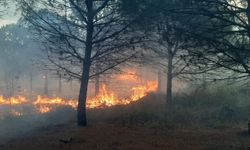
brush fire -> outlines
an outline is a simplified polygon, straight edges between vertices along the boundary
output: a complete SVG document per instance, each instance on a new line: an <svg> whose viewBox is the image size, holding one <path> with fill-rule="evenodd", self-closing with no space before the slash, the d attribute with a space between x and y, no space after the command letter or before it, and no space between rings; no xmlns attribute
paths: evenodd
<svg viewBox="0 0 250 150"><path fill-rule="evenodd" d="M142 81L142 79L137 75L136 71L129 71L123 74L116 75L115 79L118 81L124 82L128 84L132 83L126 92L130 94L124 98L123 96L119 95L119 91L113 90L107 84L103 83L100 84L100 88L98 94L94 96L88 98L86 105L88 109L101 108L105 108L120 105L127 105L133 102L141 100L141 98L157 90L157 82L153 80ZM73 109L77 109L77 99L69 99L58 97L53 98L46 96L37 95L35 98L29 98L25 96L21 96L9 97L0 96L0 118L4 118L4 116L9 116L18 117L33 114L44 114L55 111L60 107L69 107Z"/></svg>

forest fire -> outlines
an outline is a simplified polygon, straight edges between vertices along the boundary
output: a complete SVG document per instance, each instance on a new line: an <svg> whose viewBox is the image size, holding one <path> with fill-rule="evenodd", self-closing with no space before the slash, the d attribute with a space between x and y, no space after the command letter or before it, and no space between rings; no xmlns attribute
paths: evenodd
<svg viewBox="0 0 250 150"><path fill-rule="evenodd" d="M115 105L119 104L120 101L119 101L117 97L113 91L108 91L106 86L107 85L103 84L98 95L93 98L88 100L87 103L87 108L109 107Z"/></svg>
<svg viewBox="0 0 250 150"><path fill-rule="evenodd" d="M134 102L135 101L136 101L141 98L145 96L149 93L154 92L156 91L158 86L156 82L154 81L150 81L145 84L147 85L134 87L132 88L133 92L133 96L132 94L131 98Z"/></svg>
<svg viewBox="0 0 250 150"><path fill-rule="evenodd" d="M55 109L57 108L55 107L62 106L69 106L73 108L76 108L77 104L78 103L74 100L65 100L61 98L50 98L39 96L37 96L37 98L35 102L33 102L34 105L37 111L41 113L47 113Z"/></svg>
<svg viewBox="0 0 250 150"><path fill-rule="evenodd" d="M117 94L113 91L108 90L105 84L103 84L100 92L97 96L87 101L87 107L90 108L98 108L109 107L117 105L126 105L131 103L131 102L140 100L143 97L152 92L155 92L157 89L157 82L153 81L149 81L144 85L136 86L131 88L132 94L129 98L119 98L118 94Z"/></svg>
<svg viewBox="0 0 250 150"><path fill-rule="evenodd" d="M23 96L11 97L6 99L2 96L0 96L0 106L3 105L18 105L28 103L28 100L24 97Z"/></svg>
<svg viewBox="0 0 250 150"><path fill-rule="evenodd" d="M32 100L28 100L28 98L21 96L6 98L2 96L0 96L0 108L3 107L11 109L8 111L12 116L16 116L16 117L25 115L24 114L24 113L19 110L21 109L16 109L27 105L31 106L35 111L35 113L44 114L54 111L58 108L61 107L69 107L73 109L77 109L77 100L71 99L65 99L57 97L55 98L51 98L38 95L32 102ZM106 84L102 84L101 87L99 94L92 98L88 99L86 104L88 109L99 108L104 108L119 105L127 105L131 103L132 102L140 100L141 98L145 96L149 93L154 92L157 90L157 82L153 81L148 81L143 86L143 84L135 86L130 89L131 96L127 98L120 98L118 93L109 89L108 89Z"/></svg>

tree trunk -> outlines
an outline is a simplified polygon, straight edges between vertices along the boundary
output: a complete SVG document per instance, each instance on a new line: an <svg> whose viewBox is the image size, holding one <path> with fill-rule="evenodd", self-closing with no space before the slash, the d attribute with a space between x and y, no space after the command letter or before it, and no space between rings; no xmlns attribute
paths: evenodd
<svg viewBox="0 0 250 150"><path fill-rule="evenodd" d="M30 99L32 99L33 95L33 73L31 69L30 76Z"/></svg>
<svg viewBox="0 0 250 150"><path fill-rule="evenodd" d="M166 91L167 89L166 94L166 103L168 107L172 104L172 82L173 76L172 72L173 68L172 62L173 64L173 56L172 51L170 48L168 51L168 58L167 73L167 87Z"/></svg>
<svg viewBox="0 0 250 150"><path fill-rule="evenodd" d="M161 70L158 70L158 90L157 88L158 93L161 93L162 91L162 75Z"/></svg>
<svg viewBox="0 0 250 150"><path fill-rule="evenodd" d="M83 68L81 80L80 90L79 94L78 103L77 116L78 126L87 126L86 107L87 93L88 89L89 77L91 62L91 53L92 49L93 31L94 28L93 23L93 1L91 0L86 0L87 10L88 8L87 21L88 19L87 25L87 29L85 49L85 55L83 64Z"/></svg>
<svg viewBox="0 0 250 150"><path fill-rule="evenodd" d="M96 97L99 93L100 85L100 76L98 74L95 79L95 95Z"/></svg>
<svg viewBox="0 0 250 150"><path fill-rule="evenodd" d="M15 76L11 75L11 85L10 96L14 96L15 92L14 83L14 77Z"/></svg>
<svg viewBox="0 0 250 150"><path fill-rule="evenodd" d="M88 89L89 74L90 66L90 62L89 64L90 60L89 62L85 61L83 67L84 67L83 69L81 81L79 96L78 101L77 118L78 122L78 126L85 126L87 125L86 108L87 93Z"/></svg>
<svg viewBox="0 0 250 150"><path fill-rule="evenodd" d="M59 74L58 83L58 96L63 96L61 95L62 91L62 76L63 75Z"/></svg>
<svg viewBox="0 0 250 150"><path fill-rule="evenodd" d="M44 96L48 96L48 73L46 70L44 78Z"/></svg>

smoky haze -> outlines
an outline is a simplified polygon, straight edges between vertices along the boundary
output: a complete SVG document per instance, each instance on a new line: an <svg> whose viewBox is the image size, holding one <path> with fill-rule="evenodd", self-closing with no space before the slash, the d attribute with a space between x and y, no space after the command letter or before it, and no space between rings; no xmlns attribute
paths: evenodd
<svg viewBox="0 0 250 150"><path fill-rule="evenodd" d="M21 21L16 24L12 24L1 27L0 31L1 39L0 43L1 47L0 72L0 78L2 82L0 84L0 114L1 125L0 130L1 144L6 143L9 139L24 137L39 129L54 125L58 125L69 122L75 121L75 104L77 100L79 88L79 80L64 78L64 74L60 75L49 70L44 63L46 57L43 52L43 46L27 27L25 27ZM94 102L89 104L89 108L107 107L120 104L119 100L124 101L123 104L128 104L131 98L135 101L146 95L147 90L150 92L164 92L166 80L163 72L161 76L161 88L157 87L159 77L157 74L158 72L149 66L135 65L132 67L128 67L125 65L121 67L121 71L113 72L113 75L107 74L99 75L98 84L96 78L91 78L89 86L89 98L92 98ZM39 101L39 96L44 97L44 100L51 101L52 105L59 105L54 108L54 106L49 107L47 103ZM63 103L59 97L65 99L65 103L71 100L73 104L61 104ZM99 102L98 98L100 98L103 102ZM96 89L97 83L99 88L100 89ZM98 95L97 90L102 94ZM63 116L67 113L67 117Z"/></svg>
<svg viewBox="0 0 250 150"><path fill-rule="evenodd" d="M250 121L249 81L250 69L250 0L221 0L205 1L197 0L187 1L173 0L83 0L0 0L0 150L23 150L30 149L41 150L50 148L66 150L71 149L168 149L172 150L187 149L249 149Z"/></svg>
<svg viewBox="0 0 250 150"><path fill-rule="evenodd" d="M22 25L18 23L19 24L13 24L2 26L0 30L1 41L0 42L1 47L0 62L0 77L1 81L0 86L0 95L6 99L12 97L23 96L27 97L30 103L32 103L37 95L44 95L45 83L45 74L46 72L42 66L37 63L42 54L41 49L40 51L41 44L36 42L27 28L22 27ZM31 131L35 129L53 124L53 121L49 118L42 115L33 115L33 108L28 104L24 106L14 106L10 99L9 105L4 105L2 101L1 102L0 112L1 124L0 130L1 144L7 140L14 137L24 135L27 131ZM58 90L58 78L54 75L48 76L49 84L46 86L49 86L49 95L54 96L59 95ZM64 82L62 86L64 87L64 92L65 96L71 97L75 96L75 89L69 88L78 84L76 83ZM21 113L25 113L27 117L16 117L11 114L16 108Z"/></svg>

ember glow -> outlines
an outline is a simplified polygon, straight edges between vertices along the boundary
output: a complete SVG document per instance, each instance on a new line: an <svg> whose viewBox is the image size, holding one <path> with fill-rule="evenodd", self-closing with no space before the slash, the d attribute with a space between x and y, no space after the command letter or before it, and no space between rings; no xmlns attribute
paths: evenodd
<svg viewBox="0 0 250 150"><path fill-rule="evenodd" d="M23 115L23 113L21 112L15 111L17 110L12 109L11 111L11 115L14 116L18 117Z"/></svg>
<svg viewBox="0 0 250 150"><path fill-rule="evenodd" d="M3 105L19 105L23 104L28 103L28 101L25 97L21 96L6 98L6 99L2 96L0 96L0 106Z"/></svg>

